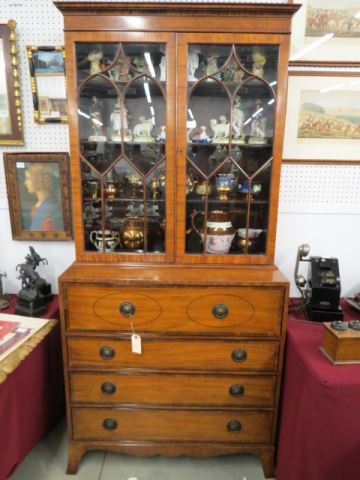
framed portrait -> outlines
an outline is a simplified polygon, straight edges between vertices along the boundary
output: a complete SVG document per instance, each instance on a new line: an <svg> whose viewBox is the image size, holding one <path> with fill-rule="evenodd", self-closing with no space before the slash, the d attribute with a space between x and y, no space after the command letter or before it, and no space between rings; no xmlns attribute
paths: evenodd
<svg viewBox="0 0 360 480"><path fill-rule="evenodd" d="M352 62L360 62L360 5L359 0L343 0L340 2L333 0L297 0L293 2L303 4L298 12L293 16L292 27L290 60L309 60Z"/></svg>
<svg viewBox="0 0 360 480"><path fill-rule="evenodd" d="M27 46L27 53L29 61L34 109L34 118L37 123L67 123L65 67L64 61L65 55L65 50L63 46L44 46L40 47L32 46Z"/></svg>
<svg viewBox="0 0 360 480"><path fill-rule="evenodd" d="M13 20L9 20L8 24L0 24L0 145L24 145L22 126L21 103L19 87L19 81L15 29L17 23Z"/></svg>
<svg viewBox="0 0 360 480"><path fill-rule="evenodd" d="M69 187L69 161L67 153L4 153L4 161L12 232L14 240L68 240L72 238Z"/></svg>
<svg viewBox="0 0 360 480"><path fill-rule="evenodd" d="M360 72L356 75L345 75L344 73L328 71L295 72L289 71L288 94L283 156L284 161L319 162L337 162L360 163Z"/></svg>

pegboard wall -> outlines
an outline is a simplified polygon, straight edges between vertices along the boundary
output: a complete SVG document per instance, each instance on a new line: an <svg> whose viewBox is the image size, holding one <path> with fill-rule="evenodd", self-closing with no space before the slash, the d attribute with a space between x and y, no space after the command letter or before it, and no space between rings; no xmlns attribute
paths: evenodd
<svg viewBox="0 0 360 480"><path fill-rule="evenodd" d="M282 213L309 213L360 214L360 165L347 165L293 164L295 165L284 164L282 167L280 197L279 211Z"/></svg>
<svg viewBox="0 0 360 480"><path fill-rule="evenodd" d="M33 109L28 62L26 54L26 45L63 45L64 41L63 30L63 17L51 0L0 0L0 21L5 24L11 17L17 21L17 41L21 88L21 92L25 146L0 147L0 208L8 209L2 157L2 152L11 151L68 151L69 147L68 128L67 124L50 124L40 125L35 123L33 119ZM355 213L360 214L360 165L311 165L297 164L291 165L285 164L282 170L279 212L294 213ZM267 3L272 0L253 0L253 3ZM287 0L273 0L273 3L287 3ZM234 0L229 3L240 3ZM213 3L209 0L203 3ZM183 0L185 4L189 0Z"/></svg>
<svg viewBox="0 0 360 480"><path fill-rule="evenodd" d="M46 124L42 125L34 123L34 118L29 67L26 52L26 45L40 46L47 45L64 45L63 24L63 17L60 11L53 5L52 0L0 0L0 23L7 23L9 19L14 19L17 23L16 31L20 81L20 88L24 136L25 146L8 146L0 147L0 208L8 209L3 163L3 152L43 152L63 152L69 150L68 126L64 124Z"/></svg>

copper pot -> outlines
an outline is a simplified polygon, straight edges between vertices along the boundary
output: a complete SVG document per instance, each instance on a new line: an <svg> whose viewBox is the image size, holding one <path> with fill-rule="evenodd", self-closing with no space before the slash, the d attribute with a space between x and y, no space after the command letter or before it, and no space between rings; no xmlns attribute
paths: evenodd
<svg viewBox="0 0 360 480"><path fill-rule="evenodd" d="M128 249L132 250L139 249L143 248L144 242L144 217L128 217L125 221L123 227L120 232L120 239L123 246Z"/></svg>

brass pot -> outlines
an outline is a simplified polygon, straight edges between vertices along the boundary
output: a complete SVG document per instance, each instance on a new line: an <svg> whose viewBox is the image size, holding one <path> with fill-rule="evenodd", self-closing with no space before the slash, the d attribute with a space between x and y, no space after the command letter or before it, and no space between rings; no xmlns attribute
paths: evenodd
<svg viewBox="0 0 360 480"><path fill-rule="evenodd" d="M126 248L131 250L142 249L144 244L144 217L128 217L125 221L123 227L120 232L120 238L122 245Z"/></svg>

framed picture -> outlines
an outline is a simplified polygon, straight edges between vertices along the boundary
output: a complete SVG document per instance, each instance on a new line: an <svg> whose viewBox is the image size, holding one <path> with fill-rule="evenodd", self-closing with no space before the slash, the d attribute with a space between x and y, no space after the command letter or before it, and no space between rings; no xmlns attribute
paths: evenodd
<svg viewBox="0 0 360 480"><path fill-rule="evenodd" d="M6 24L0 24L0 145L24 145L22 127L21 102L20 98L17 53L15 38L16 21L11 20Z"/></svg>
<svg viewBox="0 0 360 480"><path fill-rule="evenodd" d="M303 5L293 18L292 25L291 45L290 60L310 60L352 62L360 62L360 7L359 0L343 0L340 2L333 0L297 0L293 3L299 3Z"/></svg>
<svg viewBox="0 0 360 480"><path fill-rule="evenodd" d="M4 153L4 161L13 239L18 240L71 240L71 226L69 188L69 161L67 153Z"/></svg>
<svg viewBox="0 0 360 480"><path fill-rule="evenodd" d="M338 72L326 71L294 72L290 70L289 75L287 108L285 128L283 157L284 161L319 162L327 161L332 162L336 161L356 163L360 163L360 72L355 76L342 74Z"/></svg>
<svg viewBox="0 0 360 480"><path fill-rule="evenodd" d="M45 46L40 47L28 46L27 51L29 62L31 78L31 84L33 96L34 112L34 118L37 123L67 123L66 95L65 68L64 64L65 50L63 46L57 46L53 47Z"/></svg>

